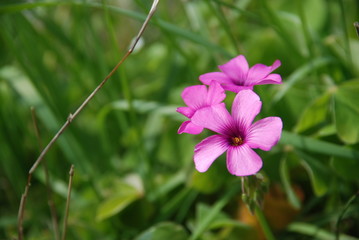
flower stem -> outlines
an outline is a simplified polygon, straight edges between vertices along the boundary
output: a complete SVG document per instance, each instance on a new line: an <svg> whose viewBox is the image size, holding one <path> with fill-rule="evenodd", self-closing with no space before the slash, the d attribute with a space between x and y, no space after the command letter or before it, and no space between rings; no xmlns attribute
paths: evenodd
<svg viewBox="0 0 359 240"><path fill-rule="evenodd" d="M261 226L266 239L269 240L275 240L275 238L264 215L261 209L258 205L256 205L255 210L255 214Z"/></svg>

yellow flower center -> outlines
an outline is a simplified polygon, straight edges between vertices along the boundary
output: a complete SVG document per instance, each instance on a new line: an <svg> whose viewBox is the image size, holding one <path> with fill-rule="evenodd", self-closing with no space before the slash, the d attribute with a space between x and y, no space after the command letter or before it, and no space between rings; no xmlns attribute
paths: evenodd
<svg viewBox="0 0 359 240"><path fill-rule="evenodd" d="M231 142L232 146L238 146L243 144L243 139L240 137L231 137L232 144Z"/></svg>

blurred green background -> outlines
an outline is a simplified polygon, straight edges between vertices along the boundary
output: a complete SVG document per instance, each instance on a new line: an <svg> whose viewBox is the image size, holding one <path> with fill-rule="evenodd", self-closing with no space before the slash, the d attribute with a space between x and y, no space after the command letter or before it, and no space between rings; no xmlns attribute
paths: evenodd
<svg viewBox="0 0 359 240"><path fill-rule="evenodd" d="M217 70L217 66L240 54L245 55L250 65L260 63L271 65L278 58L283 64L276 72L282 75L283 85L267 85L254 87L264 103L259 117L280 116L285 124L281 142L270 152L258 151L264 162L262 173L267 191L264 197L264 212L277 239L333 239L341 233L340 240L359 239L359 201L357 197L359 188L359 39L352 24L359 19L359 2L355 0L162 0L136 50L119 69L66 131L45 157L49 172L51 193L60 229L64 218L69 168L74 163L75 171L67 234L67 239L171 239L175 240L192 239L264 239L255 220L240 200L240 181L226 170L224 155L220 157L205 174L196 172L192 159L194 146L211 133L206 131L200 135L177 134L178 127L185 118L176 112L176 107L185 106L180 95L185 86L199 84L198 75ZM1 0L0 6L0 239L13 239L17 237L17 213L21 196L24 190L28 172L40 152L67 119L111 70L127 51L153 2L147 0L57 1L19 1ZM58 239L48 205L48 195L43 164L34 173L26 205L24 224L24 239ZM30 110L31 106L35 108L41 140L37 140Z"/></svg>

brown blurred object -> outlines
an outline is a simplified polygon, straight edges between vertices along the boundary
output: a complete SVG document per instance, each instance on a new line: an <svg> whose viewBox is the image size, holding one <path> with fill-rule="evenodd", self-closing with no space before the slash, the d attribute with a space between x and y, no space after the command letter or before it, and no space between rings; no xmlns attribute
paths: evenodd
<svg viewBox="0 0 359 240"><path fill-rule="evenodd" d="M284 229L290 223L291 223L301 210L293 207L289 202L286 195L279 184L275 184L270 187L269 191L264 195L263 211L266 218L274 233ZM238 209L237 219L242 222L254 227L258 235L256 239L261 240L265 240L265 237L263 233L260 225L255 215L252 215L246 205L241 201L239 211ZM303 202L304 196L302 189L298 186L293 186L294 191L300 201Z"/></svg>

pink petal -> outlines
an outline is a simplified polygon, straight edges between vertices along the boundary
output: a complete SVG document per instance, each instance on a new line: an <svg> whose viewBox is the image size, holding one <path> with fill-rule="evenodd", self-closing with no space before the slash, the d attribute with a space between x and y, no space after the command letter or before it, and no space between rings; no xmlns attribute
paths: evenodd
<svg viewBox="0 0 359 240"><path fill-rule="evenodd" d="M263 64L257 64L252 67L249 69L247 79L245 83L246 86L254 85L258 84L259 81L265 78L273 71L281 65L281 62L278 60L276 60L271 66L267 66Z"/></svg>
<svg viewBox="0 0 359 240"><path fill-rule="evenodd" d="M222 73L218 72L218 75L222 75L223 74L224 76L222 79L218 78L216 78L216 82L220 83L222 88L227 91L231 91L236 93L240 91L245 89L249 89L252 90L253 88L253 86L244 86L235 84L228 76L223 73ZM199 79L203 82L202 83L209 85L209 81L210 82L215 80L209 80L213 78L206 78L206 76L203 78L201 78L202 74ZM214 74L212 73L206 73L209 74ZM205 75L207 74L203 74Z"/></svg>
<svg viewBox="0 0 359 240"><path fill-rule="evenodd" d="M266 151L270 150L273 146L277 144L281 136L282 128L282 120L278 117L268 117L258 121L251 126L248 132L245 140L248 145L252 148L258 148Z"/></svg>
<svg viewBox="0 0 359 240"><path fill-rule="evenodd" d="M275 60L275 62L271 65L272 69L272 71L273 71L279 67L281 66L281 61L279 60Z"/></svg>
<svg viewBox="0 0 359 240"><path fill-rule="evenodd" d="M189 118L191 118L193 115L195 111L196 110L191 109L193 108L185 107L178 107L176 111Z"/></svg>
<svg viewBox="0 0 359 240"><path fill-rule="evenodd" d="M271 73L272 70L271 67L269 67L263 64L257 64L252 67L251 67L249 71L247 80L247 84L252 83L252 81L256 81L262 79L267 76L267 75Z"/></svg>
<svg viewBox="0 0 359 240"><path fill-rule="evenodd" d="M229 172L234 175L239 176L246 176L255 174L261 169L262 165L262 160L257 153L256 153L246 144L245 144L238 146L234 147L234 146L229 147L229 148L227 152L227 167Z"/></svg>
<svg viewBox="0 0 359 240"><path fill-rule="evenodd" d="M278 74L270 74L264 78L260 80L255 82L255 85L274 84L280 84L282 83L282 79L280 75Z"/></svg>
<svg viewBox="0 0 359 240"><path fill-rule="evenodd" d="M207 99L206 101L208 105L213 105L221 103L225 98L226 96L224 90L218 82L214 81L213 80L209 86L207 97Z"/></svg>
<svg viewBox="0 0 359 240"><path fill-rule="evenodd" d="M203 84L210 85L213 80L216 81L221 84L225 84L232 83L232 80L225 74L221 72L209 72L211 73L206 73L199 76L199 79Z"/></svg>
<svg viewBox="0 0 359 240"><path fill-rule="evenodd" d="M262 103L261 102L259 97L257 94L250 90L244 90L237 93L232 106L232 115L235 121L237 126L241 127L243 129L238 129L244 132L242 133L246 135L246 129L249 128L257 114L260 112Z"/></svg>
<svg viewBox="0 0 359 240"><path fill-rule="evenodd" d="M252 90L253 88L253 86L244 86L232 84L226 84L228 85L222 84L222 86L224 90L233 92L238 93L240 91L245 90L249 90L247 89Z"/></svg>
<svg viewBox="0 0 359 240"><path fill-rule="evenodd" d="M232 128L233 124L233 119L225 107L224 103L220 104L214 105L213 106L200 109L194 114L191 120L194 124L198 125L211 130L215 132L220 133L226 135L228 135Z"/></svg>
<svg viewBox="0 0 359 240"><path fill-rule="evenodd" d="M204 172L208 170L208 169L214 161L216 159L228 149L229 145L229 144L226 138L220 135L214 135L205 139L195 146L194 160L196 168L199 172Z"/></svg>
<svg viewBox="0 0 359 240"><path fill-rule="evenodd" d="M196 86L192 86L185 88L181 95L185 103L190 107L196 110L206 105L207 89L207 87L203 85L194 85Z"/></svg>
<svg viewBox="0 0 359 240"><path fill-rule="evenodd" d="M246 59L243 55L238 55L240 56L235 57L225 64L219 66L219 69L231 78L235 83L239 85L243 85L244 82L247 77L248 69L249 68L248 63Z"/></svg>
<svg viewBox="0 0 359 240"><path fill-rule="evenodd" d="M178 134L186 133L193 134L199 134L203 131L203 127L201 127L192 123L191 121L186 121L182 123L178 130Z"/></svg>

